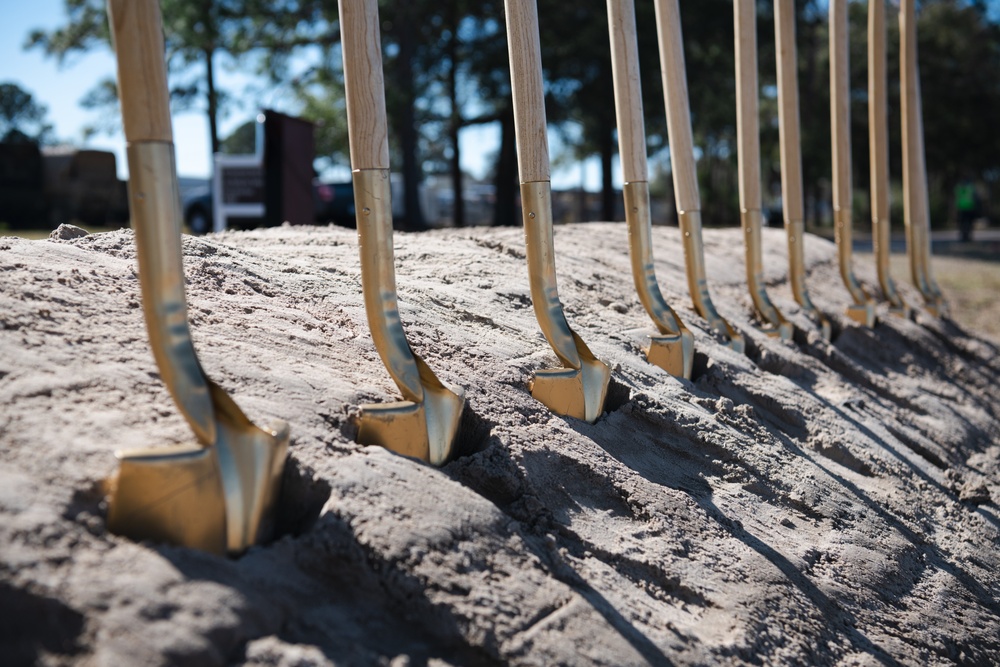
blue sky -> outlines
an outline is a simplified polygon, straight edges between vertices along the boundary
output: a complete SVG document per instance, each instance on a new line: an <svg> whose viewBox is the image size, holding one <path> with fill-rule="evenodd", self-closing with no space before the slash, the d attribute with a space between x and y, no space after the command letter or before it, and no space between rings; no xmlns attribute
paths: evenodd
<svg viewBox="0 0 1000 667"><path fill-rule="evenodd" d="M32 94L35 100L46 106L57 137L61 140L80 145L83 141L83 129L97 119L95 112L82 109L78 103L96 83L115 74L115 61L109 48L70 57L61 65L38 49L24 51L23 46L32 29L52 29L65 23L64 0L0 0L3 20L0 24L0 82L13 82ZM173 120L178 169L182 176L208 177L211 171L208 127L204 113L198 109L174 114ZM499 140L497 127L472 127L462 132L463 168L476 176L482 176L487 168L485 157L496 150ZM243 98L239 106L220 120L220 132L223 137L237 126L255 116L259 108L266 106L291 113L295 110L282 108L280 92L266 91L257 99ZM557 170L553 173L553 186L561 188L578 187L582 179L588 189L597 190L600 182L599 164L595 159L583 164ZM117 154L119 174L127 176L124 137L118 132L112 135L97 134L86 142L87 147L111 150ZM252 80L219 62L217 75L220 87L236 94ZM349 178L348 172L343 170L331 175L336 178Z"/></svg>
<svg viewBox="0 0 1000 667"><path fill-rule="evenodd" d="M83 141L83 128L97 120L97 113L80 108L79 102L98 81L115 75L115 61L109 48L70 57L60 66L54 58L48 57L39 49L24 51L23 46L30 31L37 28L51 29L65 23L63 0L34 0L30 2L15 0L0 0L3 5L3 20L0 24L0 81L14 81L48 109L48 120L54 125L56 137L78 145ZM198 110L176 114L173 119L179 171L182 175L207 176L209 172L209 138L204 114ZM124 137L119 132L111 136L99 134L87 141L88 147L112 150L117 154L120 174L127 173L124 152ZM248 118L249 114L235 114L222 122L223 134ZM237 77L224 72L223 84Z"/></svg>

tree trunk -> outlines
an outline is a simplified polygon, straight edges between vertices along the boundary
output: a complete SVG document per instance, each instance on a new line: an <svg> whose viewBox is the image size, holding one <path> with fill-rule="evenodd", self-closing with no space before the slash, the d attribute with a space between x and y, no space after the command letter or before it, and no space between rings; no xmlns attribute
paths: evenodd
<svg viewBox="0 0 1000 667"><path fill-rule="evenodd" d="M613 221L615 217L616 192L613 183L613 158L615 153L614 146L614 123L602 123L600 142L600 151L602 176L601 221Z"/></svg>
<svg viewBox="0 0 1000 667"><path fill-rule="evenodd" d="M418 135L415 118L415 93L413 83L412 59L414 54L412 12L408 3L400 3L400 13L396 22L399 50L396 60L396 84L401 94L402 104L400 111L399 126L400 145L402 154L402 172L404 191L404 217L402 226L405 231L422 231L427 229L420 203L419 190L422 173L417 154L418 150Z"/></svg>
<svg viewBox="0 0 1000 667"><path fill-rule="evenodd" d="M511 226L519 224L516 209L517 180L516 149L513 108L508 105L501 115L501 143L498 155L495 177L496 199L493 224L497 226Z"/></svg>
<svg viewBox="0 0 1000 667"><path fill-rule="evenodd" d="M218 133L217 118L218 114L217 93L214 80L214 48L209 47L204 50L205 64L206 68L207 112L209 125L211 149L213 155L220 151L220 142Z"/></svg>
<svg viewBox="0 0 1000 667"><path fill-rule="evenodd" d="M465 212L463 192L463 177L460 160L459 134L462 124L461 110L459 105L457 88L458 68L458 30L459 18L456 5L453 1L451 11L451 34L448 44L448 55L450 63L448 84L451 108L450 131L450 140L452 145L451 168L451 174L454 197L452 221L455 227L465 227Z"/></svg>

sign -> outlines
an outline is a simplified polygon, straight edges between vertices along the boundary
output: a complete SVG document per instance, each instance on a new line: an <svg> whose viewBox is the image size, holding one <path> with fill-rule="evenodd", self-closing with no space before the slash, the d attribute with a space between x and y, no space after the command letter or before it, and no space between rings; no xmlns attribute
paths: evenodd
<svg viewBox="0 0 1000 667"><path fill-rule="evenodd" d="M228 228L228 218L263 218L265 213L265 195L263 163L260 155L233 155L215 154L214 159L213 188L213 231L220 232Z"/></svg>

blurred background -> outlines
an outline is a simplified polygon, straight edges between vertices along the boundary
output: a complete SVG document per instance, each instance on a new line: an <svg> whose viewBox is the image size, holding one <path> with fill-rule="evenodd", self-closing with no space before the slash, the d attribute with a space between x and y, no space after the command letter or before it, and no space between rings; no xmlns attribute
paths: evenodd
<svg viewBox="0 0 1000 667"><path fill-rule="evenodd" d="M261 154L260 118L264 109L312 121L315 221L350 225L353 218L338 17L336 0L162 0L179 172L189 228L208 232L196 211L210 219L213 154ZM390 134L396 226L411 231L443 226L520 225L516 159L502 0L399 0L379 2ZM0 230L35 228L41 233L69 220L98 230L128 224L123 179L128 178L104 0L39 0L5 6L0 42ZM918 3L918 38L930 199L936 252L963 247L963 253L985 261L997 258L1000 238L990 227L1000 211L1000 0L926 0ZM602 0L538 0L553 169L554 213L557 221L623 220L606 7ZM705 224L715 226L739 225L732 0L681 1L688 79ZM807 229L832 237L827 1L797 0L797 33ZM653 3L639 0L636 7L654 218L658 224L676 224ZM854 219L861 253L869 247L867 67L867 2L850 2ZM764 194L769 224L781 225L777 100L772 2L757 2ZM894 230L903 246L897 4L888 2L890 140ZM972 232L959 235L959 222Z"/></svg>

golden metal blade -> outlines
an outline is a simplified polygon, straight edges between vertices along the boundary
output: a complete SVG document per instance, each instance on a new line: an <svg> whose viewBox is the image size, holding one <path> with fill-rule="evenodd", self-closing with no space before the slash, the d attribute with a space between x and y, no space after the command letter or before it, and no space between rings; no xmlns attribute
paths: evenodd
<svg viewBox="0 0 1000 667"><path fill-rule="evenodd" d="M673 375L690 379L693 367L694 341L692 334L662 296L657 282L652 252L650 205L648 182L625 183L623 188L629 237L629 245L633 279L641 302L660 333L651 337L649 347L646 351L648 360Z"/></svg>
<svg viewBox="0 0 1000 667"><path fill-rule="evenodd" d="M389 171L385 169L356 170L353 175L365 307L374 344L386 368L403 395L404 402L362 405L358 441L363 444L379 445L406 456L417 458L441 466L451 455L464 405L464 396L445 387L427 365L410 348L399 317L395 280Z"/></svg>
<svg viewBox="0 0 1000 667"><path fill-rule="evenodd" d="M670 154L676 203L684 251L687 281L694 308L707 322L712 331L732 349L742 354L745 346L743 338L717 311L712 301L707 283L702 232L700 195L697 180L690 112L678 0L655 0L658 41L668 128Z"/></svg>
<svg viewBox="0 0 1000 667"><path fill-rule="evenodd" d="M608 366L596 358L584 342L570 327L565 317L558 293L555 269L555 253L552 226L550 182L542 181L521 184L528 271L533 308L542 331L564 368L539 370L529 385L532 395L554 412L593 423L603 411L610 375Z"/></svg>
<svg viewBox="0 0 1000 667"><path fill-rule="evenodd" d="M826 340L830 340L832 333L830 322L812 303L806 285L804 253L804 221L805 217L801 159L799 99L797 76L797 54L795 32L795 0L775 0L774 4L777 60L777 71L779 114L779 137L781 161L781 179L783 212L789 253L789 278L794 298L804 312L817 326Z"/></svg>
<svg viewBox="0 0 1000 667"><path fill-rule="evenodd" d="M910 309L899 294L890 272L890 247L891 237L887 95L888 84L887 73L885 9L885 0L870 0L869 5L868 30L868 88L870 161L873 240L879 283L892 315L909 319Z"/></svg>
<svg viewBox="0 0 1000 667"><path fill-rule="evenodd" d="M900 33L900 61L903 152L904 216L907 234L907 244L912 280L923 298L925 310L937 317L947 317L948 308L932 272L930 244L930 214L929 209L917 46L915 0L901 0L899 17Z"/></svg>
<svg viewBox="0 0 1000 667"><path fill-rule="evenodd" d="M767 293L763 276L762 246L761 231L763 215L759 209L741 210L741 226L744 232L745 254L748 285L756 314L762 320L757 329L768 336L789 340L793 337L793 326L773 304Z"/></svg>
<svg viewBox="0 0 1000 667"><path fill-rule="evenodd" d="M690 379L693 366L694 350L694 337L663 298L657 282L653 258L649 186L634 5L633 0L607 0L618 134L619 150L625 184L623 188L633 278L639 298L657 328L659 335L652 335L646 352L648 360L673 375Z"/></svg>
<svg viewBox="0 0 1000 667"><path fill-rule="evenodd" d="M386 368L402 394L403 402L362 406L357 440L363 444L379 445L403 455L417 458L441 466L452 454L465 401L463 395L444 386L426 364L410 348L398 312L394 262L387 122L377 0L339 0L349 136L361 265L362 286L367 317L374 344Z"/></svg>
<svg viewBox="0 0 1000 667"><path fill-rule="evenodd" d="M678 216L684 250L687 280L693 304L697 312L705 319L712 330L723 339L727 346L739 353L745 353L745 342L741 334L726 320L717 311L712 301L707 282L702 231L701 214L699 210L684 211L678 210Z"/></svg>
<svg viewBox="0 0 1000 667"><path fill-rule="evenodd" d="M181 212L168 107L160 14L157 0L110 0L109 13L117 54L120 98L128 148L130 210L136 239L143 307L151 347L161 375L183 416L194 431L198 444L117 452L120 468L109 484L108 529L134 539L162 540L215 553L237 553L268 537L289 441L287 425L283 423L268 432L255 427L223 390L208 379L200 366L191 339L187 316L180 228Z"/></svg>
<svg viewBox="0 0 1000 667"><path fill-rule="evenodd" d="M756 315L762 321L757 329L768 336L790 339L793 333L793 327L773 304L768 296L763 278L761 227L762 227L761 196L758 79L756 25L756 4L752 2L734 2L736 68L738 165L741 224L744 233L745 257L748 285Z"/></svg>
<svg viewBox="0 0 1000 667"><path fill-rule="evenodd" d="M847 0L830 0L829 7L830 90L831 94L831 137L833 161L833 205L836 243L838 250L838 262L842 279L853 302L845 311L848 317L863 326L873 327L875 323L874 303L861 286L854 274L852 264L852 202L850 118L849 57Z"/></svg>
<svg viewBox="0 0 1000 667"><path fill-rule="evenodd" d="M592 422L602 414L611 370L593 355L585 343L569 328L559 299L556 281L548 149L536 0L505 0L505 8L517 151L530 291L536 318L544 335L564 368L539 371L529 384L533 396L554 412Z"/></svg>

